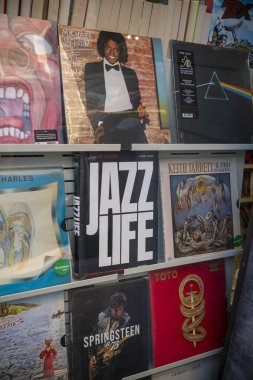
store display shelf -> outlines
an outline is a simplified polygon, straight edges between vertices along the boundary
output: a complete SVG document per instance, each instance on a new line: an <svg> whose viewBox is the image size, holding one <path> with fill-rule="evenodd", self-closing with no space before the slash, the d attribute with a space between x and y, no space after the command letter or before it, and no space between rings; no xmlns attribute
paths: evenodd
<svg viewBox="0 0 253 380"><path fill-rule="evenodd" d="M60 285L42 288L29 291L0 296L0 303L34 296L54 292L68 290L75 288L90 286L100 284L104 284L110 282L116 281L120 279L124 279L127 277L144 276L148 273L155 270L166 269L188 264L218 259L225 258L233 257L242 254L242 248L236 249L212 253L199 255L173 259L169 261L155 264L135 267L133 268L125 269L123 274L114 274L103 276L82 280L74 280L71 282Z"/></svg>
<svg viewBox="0 0 253 380"><path fill-rule="evenodd" d="M10 153L14 154L19 153L33 153L56 152L68 153L85 151L89 152L96 151L106 152L105 151L121 151L121 144L1 144L0 149L0 153ZM139 150L144 151L166 151L174 153L186 152L191 153L203 151L224 152L227 154L230 152L239 151L243 151L253 149L253 144L132 144L132 150L137 151Z"/></svg>
<svg viewBox="0 0 253 380"><path fill-rule="evenodd" d="M253 197L243 197L240 199L240 203L252 203L253 201Z"/></svg>
<svg viewBox="0 0 253 380"><path fill-rule="evenodd" d="M80 287L89 286L102 283L106 283L116 281L118 278L118 274L111 274L113 275L108 275L106 276L83 280L76 280L69 283L67 283L60 285L50 287L42 288L24 292L10 294L8 295L0 296L0 303L4 302L26 298L43 294L47 294L49 293L67 290L69 290Z"/></svg>
<svg viewBox="0 0 253 380"><path fill-rule="evenodd" d="M242 253L242 248L237 248L239 249L235 249L218 252L192 256L185 257L181 258L173 259L169 261L151 265L142 266L126 269L124 271L125 276L129 275L142 274L155 270L170 268L189 264L201 262L218 259L232 257L236 256Z"/></svg>
<svg viewBox="0 0 253 380"><path fill-rule="evenodd" d="M172 363L145 371L143 372L122 378L122 380L133 380L140 379L147 376L153 375L159 373L161 373L170 369L176 368L181 366L187 364L209 357L214 356L221 353L223 348L219 348L199 355L194 356Z"/></svg>

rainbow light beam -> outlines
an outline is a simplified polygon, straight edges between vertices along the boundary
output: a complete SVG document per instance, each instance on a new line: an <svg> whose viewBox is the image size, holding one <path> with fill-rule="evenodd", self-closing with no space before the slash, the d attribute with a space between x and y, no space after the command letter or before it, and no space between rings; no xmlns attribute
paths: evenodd
<svg viewBox="0 0 253 380"><path fill-rule="evenodd" d="M245 97L247 99L252 100L252 95L251 91L246 90L242 88L223 82L220 82L221 87L232 92L236 93L241 96Z"/></svg>

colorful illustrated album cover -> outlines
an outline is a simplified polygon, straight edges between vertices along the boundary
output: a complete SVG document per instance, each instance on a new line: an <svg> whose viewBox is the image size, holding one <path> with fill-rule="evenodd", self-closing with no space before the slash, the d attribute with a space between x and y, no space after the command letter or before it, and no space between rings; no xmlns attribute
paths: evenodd
<svg viewBox="0 0 253 380"><path fill-rule="evenodd" d="M212 46L176 41L171 41L170 45L172 61L173 79L172 95L176 123L173 129L175 142L186 143L203 143L248 144L252 142L252 120L253 116L252 107L252 97L248 53L244 51L237 51L233 49L218 49Z"/></svg>
<svg viewBox="0 0 253 380"><path fill-rule="evenodd" d="M181 257L233 249L236 243L236 237L240 235L237 181L237 172L236 159L233 157L229 158L225 157L206 157L195 159L160 159L160 166L162 203L163 222L165 251L165 255L166 259Z"/></svg>
<svg viewBox="0 0 253 380"><path fill-rule="evenodd" d="M123 151L108 153L80 153L74 155L74 163L76 174L76 187L74 199L74 231L75 241L74 262L75 274L78 279L121 272L126 268L134 267L140 265L155 264L158 260L158 212L157 208L158 160L156 152L136 152Z"/></svg>
<svg viewBox="0 0 253 380"><path fill-rule="evenodd" d="M141 372L148 369L150 365L151 353L151 342L149 316L148 280L144 278L123 281L119 283L88 288L82 288L71 290L72 319L72 368L75 380L81 380L85 379L90 380L100 379L109 380L119 380L126 376Z"/></svg>
<svg viewBox="0 0 253 380"><path fill-rule="evenodd" d="M181 266L150 272L151 313L154 363L155 368L161 366L223 347L227 324L226 289L225 268L223 259Z"/></svg>
<svg viewBox="0 0 253 380"><path fill-rule="evenodd" d="M0 101L0 144L6 143L17 144L40 143L54 143L63 142L61 94L58 54L57 29L56 25L46 20L9 16L5 14L0 14L1 58Z"/></svg>
<svg viewBox="0 0 253 380"><path fill-rule="evenodd" d="M14 301L4 302L0 303L0 328L1 332L0 351L1 355L0 372L0 378L4 379L23 380L29 379L34 380L49 378L53 380L68 380L68 367L66 349L64 346L65 324L64 307L64 297L63 292L58 292Z"/></svg>
<svg viewBox="0 0 253 380"><path fill-rule="evenodd" d="M214 0L213 5L211 26L210 27L209 44L214 46L230 48L238 50L245 51L249 54L250 64L251 68L253 68L253 40L252 29L253 7L252 2L245 0L236 1L220 0Z"/></svg>
<svg viewBox="0 0 253 380"><path fill-rule="evenodd" d="M70 282L70 274L69 248L67 232L63 231L62 224L66 217L64 182L62 168L48 169L25 169L0 171L0 224L1 228L0 239L0 294L4 295L12 293L17 293L64 283Z"/></svg>
<svg viewBox="0 0 253 380"><path fill-rule="evenodd" d="M164 75L164 64L161 43L160 39L156 38L126 35L120 33L85 29L67 26L58 26L65 110L68 142L73 144L80 143L114 143L121 144L127 147L133 143L170 143L170 135L168 127L168 119L167 96Z"/></svg>

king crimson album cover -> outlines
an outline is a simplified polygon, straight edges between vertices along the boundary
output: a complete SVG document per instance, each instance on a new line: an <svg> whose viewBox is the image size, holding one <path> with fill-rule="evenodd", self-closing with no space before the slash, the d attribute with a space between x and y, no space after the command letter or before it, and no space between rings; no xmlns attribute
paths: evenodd
<svg viewBox="0 0 253 380"><path fill-rule="evenodd" d="M156 152L134 152L122 151L109 153L80 153L74 155L76 186L74 198L74 231L75 239L74 262L74 271L77 279L121 272L126 268L156 263L158 259L158 209L157 205L158 189L158 160Z"/></svg>
<svg viewBox="0 0 253 380"><path fill-rule="evenodd" d="M68 236L62 225L66 217L66 210L64 180L62 168L22 168L10 170L0 171L0 224L1 228L0 239L0 295L22 292L70 282L71 278L69 247Z"/></svg>
<svg viewBox="0 0 253 380"><path fill-rule="evenodd" d="M1 40L0 44L1 58L0 99L0 144L61 143L63 142L62 113L61 89L58 54L57 25L47 20L34 19L0 14L0 32Z"/></svg>
<svg viewBox="0 0 253 380"><path fill-rule="evenodd" d="M64 347L65 325L64 302L64 295L62 291L49 294L36 296L18 300L5 302L0 303L0 329L1 333L0 348L1 357L0 366L0 379L26 380L28 379L35 380L50 378L52 380L68 380L68 368L66 348Z"/></svg>
<svg viewBox="0 0 253 380"><path fill-rule="evenodd" d="M235 248L234 238L240 235L240 231L238 199L237 168L235 157L212 157L204 156L203 158L173 159L159 159L160 169L162 207L162 215L164 236L165 256L166 260L187 256L216 252Z"/></svg>
<svg viewBox="0 0 253 380"><path fill-rule="evenodd" d="M248 52L231 49L213 47L205 45L171 40L170 45L172 64L172 81L173 85L170 90L171 94L170 98L173 103L174 126L172 126L174 142L185 143L203 143L248 144L252 142L252 120L253 116L252 107L252 99Z"/></svg>
<svg viewBox="0 0 253 380"><path fill-rule="evenodd" d="M132 280L125 280L115 284L106 285L81 288L72 290L70 293L72 341L71 346L71 378L78 380L97 380L101 379L106 380L119 380L126 376L147 370L152 363L149 312L148 279L144 278L139 278Z"/></svg>
<svg viewBox="0 0 253 380"><path fill-rule="evenodd" d="M164 66L161 39L130 35L113 32L101 31L58 25L64 101L68 142L73 144L80 143L90 144L97 143L121 144L126 147L134 143L170 143L170 136L166 89L164 73Z"/></svg>
<svg viewBox="0 0 253 380"><path fill-rule="evenodd" d="M154 358L154 367L158 367L223 347L227 327L226 284L224 259L221 259L164 269L150 272L151 319L152 323L153 352Z"/></svg>

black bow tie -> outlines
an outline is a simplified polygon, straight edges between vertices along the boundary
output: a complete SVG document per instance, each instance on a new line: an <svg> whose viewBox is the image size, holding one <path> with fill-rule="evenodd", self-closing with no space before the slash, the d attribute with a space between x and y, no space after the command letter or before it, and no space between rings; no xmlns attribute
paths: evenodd
<svg viewBox="0 0 253 380"><path fill-rule="evenodd" d="M117 71L121 70L120 69L120 66L118 65L111 65L105 64L105 67L107 71L111 71L109 70L114 69Z"/></svg>

